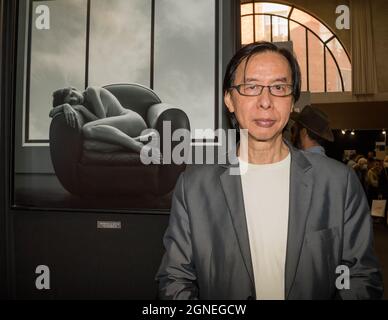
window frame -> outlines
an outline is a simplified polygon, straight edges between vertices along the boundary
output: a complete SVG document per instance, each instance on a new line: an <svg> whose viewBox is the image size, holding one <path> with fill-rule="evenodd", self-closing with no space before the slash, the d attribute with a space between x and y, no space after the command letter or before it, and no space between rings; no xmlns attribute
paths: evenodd
<svg viewBox="0 0 388 320"><path fill-rule="evenodd" d="M290 29L290 21L295 23L304 28L305 33L306 53L306 82L307 92L310 88L309 69L309 63L308 34L309 32L319 40L323 45L323 52L324 84L324 91L318 93L327 93L332 91L327 91L327 72L326 67L327 65L326 50L329 52L336 66L337 71L341 81L341 91L335 91L338 92L350 92L345 90L345 87L342 73L339 64L332 51L327 44L334 39L337 39L347 56L347 57L351 66L351 61L349 53L341 40L330 27L319 18L306 10L292 4L288 4L276 1L265 1L251 0L247 1L241 0L239 5L252 4L253 8L253 12L248 14L240 14L240 24L241 22L241 18L249 16L255 17L256 16L270 16L270 41L273 42L273 17L278 17L283 19L287 19L287 23L288 33L287 37L289 42L291 40ZM331 37L324 41L311 29L303 24L291 18L294 9L297 9L313 17L328 29L332 33ZM290 10L287 17L276 14L268 13L259 13L255 12L255 3L271 3L284 5L290 7ZM253 38L256 42L256 35L255 20L253 17Z"/></svg>
<svg viewBox="0 0 388 320"><path fill-rule="evenodd" d="M33 3L43 1L41 0L28 0L28 20L26 58L27 69L26 67L25 85L26 89L25 94L25 102L23 116L24 123L22 127L23 128L22 141L22 146L42 146L46 147L50 144L48 139L30 139L29 135L30 125L30 93L31 71L31 58L32 36L33 12ZM220 114L220 110L222 106L219 95L220 83L220 77L219 73L220 69L219 62L221 49L220 38L220 0L214 0L215 6L215 32L214 69L214 131L222 127L222 120ZM84 75L85 79L84 90L88 87L89 80L90 34L91 6L93 0L87 0L86 32L85 69ZM151 0L151 16L150 55L149 59L150 63L150 79L149 88L154 89L154 62L155 24L155 0ZM215 139L191 139L192 143L197 144L216 143L218 140L216 136Z"/></svg>

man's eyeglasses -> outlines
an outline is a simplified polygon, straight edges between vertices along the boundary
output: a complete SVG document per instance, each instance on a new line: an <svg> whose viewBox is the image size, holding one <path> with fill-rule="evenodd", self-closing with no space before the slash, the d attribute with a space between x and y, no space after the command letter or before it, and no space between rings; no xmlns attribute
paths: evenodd
<svg viewBox="0 0 388 320"><path fill-rule="evenodd" d="M259 85L255 84L238 84L240 85L231 86L231 89L235 88L239 93L240 95L247 96L256 96L260 95L266 86L269 90L270 94L277 97L283 97L291 95L293 92L293 86L288 84L279 84L268 86Z"/></svg>

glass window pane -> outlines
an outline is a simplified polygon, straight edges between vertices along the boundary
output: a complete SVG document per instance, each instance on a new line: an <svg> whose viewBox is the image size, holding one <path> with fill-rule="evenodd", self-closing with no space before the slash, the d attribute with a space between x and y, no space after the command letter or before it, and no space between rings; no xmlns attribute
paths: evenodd
<svg viewBox="0 0 388 320"><path fill-rule="evenodd" d="M324 47L322 43L335 36L330 29L318 20L309 14L301 10L294 8L290 17L290 30L287 25L288 21L287 17L291 10L290 6L274 3L256 2L254 12L256 16L253 24L250 16L241 17L242 40L242 44L252 43L253 39L257 40L271 41L271 30L272 32L272 41L277 42L288 41L288 32L290 32L289 38L293 43L293 47L301 68L302 76L302 91L307 90L308 86L307 79L307 70L309 68L310 84L309 90L315 92L324 92L324 72L323 53ZM327 44L339 66L343 80L345 91L351 91L351 63L343 47L336 37ZM251 3L246 3L249 1L242 1L241 10L246 14L251 13ZM308 68L306 56L307 52L306 43L306 30L309 30L309 55L310 59ZM331 81L328 90L333 91L335 87L334 74L330 75ZM266 14L272 14L272 29L268 28L271 22L270 16ZM334 61L327 62L331 65ZM278 17L277 15L285 17ZM334 71L330 69L329 72Z"/></svg>
<svg viewBox="0 0 388 320"><path fill-rule="evenodd" d="M298 9L294 8L291 15L291 19L295 20L295 21L299 22L317 34L324 42L333 36L332 32L324 25L318 20L316 19L312 16Z"/></svg>
<svg viewBox="0 0 388 320"><path fill-rule="evenodd" d="M244 44L248 44L254 42L253 33L253 16L246 16L241 18L241 43Z"/></svg>
<svg viewBox="0 0 388 320"><path fill-rule="evenodd" d="M330 92L338 92L342 91L341 79L340 78L337 67L330 53L329 54L329 50L325 49L326 51L326 73L327 91Z"/></svg>
<svg viewBox="0 0 388 320"><path fill-rule="evenodd" d="M50 123L48 116L49 111L52 106L52 94L56 89L68 86L84 87L84 83L86 36L86 10L87 4L85 0L59 0L55 1L36 1L32 2L31 39L29 93L29 99L27 117L27 141L42 140L48 140L49 127ZM49 29L37 29L36 22L40 15L34 12L39 5L45 5L49 10L50 17L49 24Z"/></svg>
<svg viewBox="0 0 388 320"><path fill-rule="evenodd" d="M248 3L246 4L242 4L240 10L241 16L248 14L252 14L253 12L253 3Z"/></svg>
<svg viewBox="0 0 388 320"><path fill-rule="evenodd" d="M351 90L352 92L352 73L351 68L347 69L341 69L341 71L344 83L344 91L350 92Z"/></svg>
<svg viewBox="0 0 388 320"><path fill-rule="evenodd" d="M323 49L323 45L317 37L310 32L308 32L308 52L309 62L308 60L309 66L309 88L311 92L324 92L324 64Z"/></svg>
<svg viewBox="0 0 388 320"><path fill-rule="evenodd" d="M265 3L261 2L259 3L255 3L255 12L258 13L264 13L280 15L280 16L287 17L291 8L290 6L280 4L272 3Z"/></svg>
<svg viewBox="0 0 388 320"><path fill-rule="evenodd" d="M101 86L116 83L139 83L150 87L150 59L151 37L151 0L115 0L111 1L101 0L92 0L91 6L90 45L89 76L89 85Z"/></svg>
<svg viewBox="0 0 388 320"><path fill-rule="evenodd" d="M288 41L288 20L284 18L274 17L272 19L272 27L273 41L275 42Z"/></svg>
<svg viewBox="0 0 388 320"><path fill-rule="evenodd" d="M189 0L165 0L155 2L155 67L154 89L162 101L182 108L188 115L193 134L196 129L214 128L215 116L215 8L215 0L199 0L195 1Z"/></svg>
<svg viewBox="0 0 388 320"><path fill-rule="evenodd" d="M346 53L346 52L341 44L338 40L339 39L334 38L334 39L330 41L327 45L333 54L340 68L344 83L345 91L351 91L351 84L352 83L351 76L351 66L350 61Z"/></svg>
<svg viewBox="0 0 388 320"><path fill-rule="evenodd" d="M305 28L294 22L290 21L290 38L293 43L293 49L295 54L297 58L301 69L302 81L302 91L307 91L307 79L306 56L306 45L305 32Z"/></svg>
<svg viewBox="0 0 388 320"><path fill-rule="evenodd" d="M256 15L255 18L255 40L258 41L271 41L271 29L270 16L260 15Z"/></svg>

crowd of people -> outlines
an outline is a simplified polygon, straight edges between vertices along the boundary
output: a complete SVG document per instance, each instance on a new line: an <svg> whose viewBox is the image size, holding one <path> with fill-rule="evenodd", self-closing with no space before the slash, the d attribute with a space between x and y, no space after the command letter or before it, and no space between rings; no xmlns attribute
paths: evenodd
<svg viewBox="0 0 388 320"><path fill-rule="evenodd" d="M295 147L307 151L326 155L324 146L328 142L334 142L334 137L330 128L328 116L322 111L315 107L308 105L299 113L291 112L291 118L295 123L291 128L291 141ZM376 158L375 151L369 151L367 156L355 153L350 154L348 159L344 160L347 165L354 169L362 185L368 200L370 208L373 200L383 199L388 200L388 154L383 160Z"/></svg>
<svg viewBox="0 0 388 320"><path fill-rule="evenodd" d="M368 199L369 205L371 205L373 200L378 199L388 199L388 155L382 160L377 159L374 152L370 151L367 156L360 154L353 153L349 157L349 159L346 164L354 169L364 189Z"/></svg>

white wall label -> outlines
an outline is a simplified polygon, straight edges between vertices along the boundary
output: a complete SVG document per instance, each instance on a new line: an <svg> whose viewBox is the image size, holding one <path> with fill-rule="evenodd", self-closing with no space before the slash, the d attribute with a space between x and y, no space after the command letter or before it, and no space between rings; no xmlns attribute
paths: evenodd
<svg viewBox="0 0 388 320"><path fill-rule="evenodd" d="M97 228L100 229L121 229L121 221L97 221Z"/></svg>

